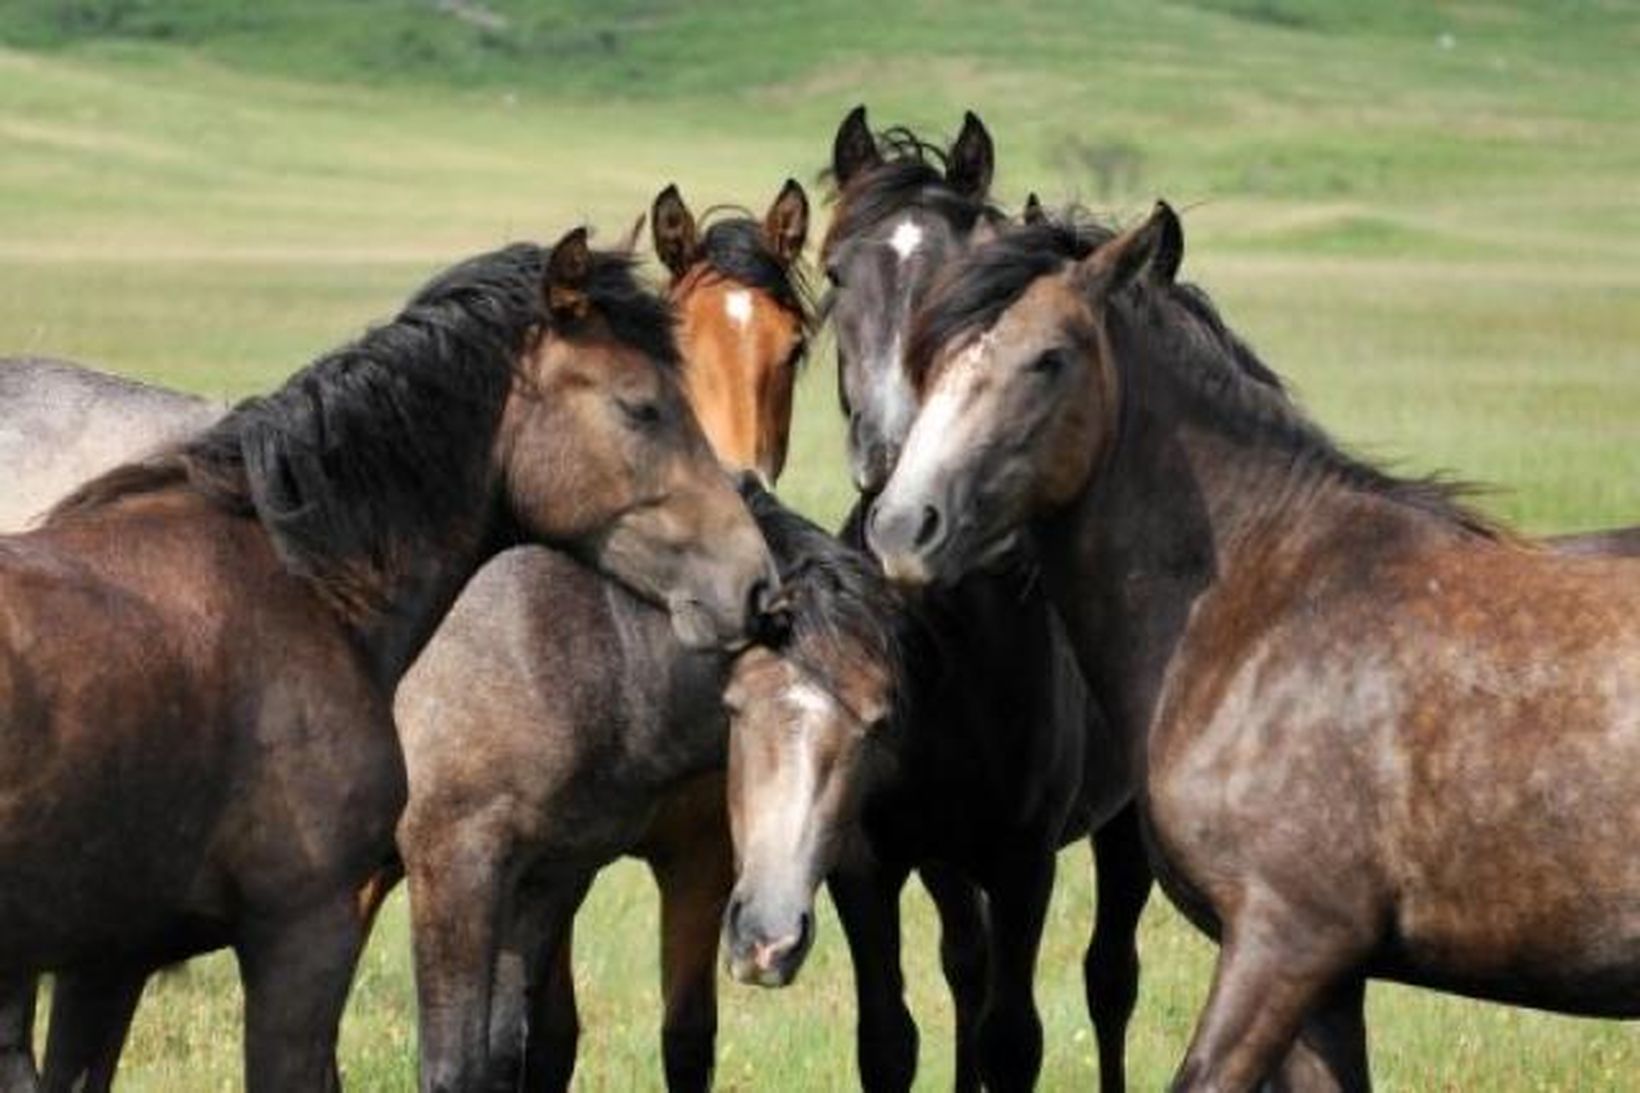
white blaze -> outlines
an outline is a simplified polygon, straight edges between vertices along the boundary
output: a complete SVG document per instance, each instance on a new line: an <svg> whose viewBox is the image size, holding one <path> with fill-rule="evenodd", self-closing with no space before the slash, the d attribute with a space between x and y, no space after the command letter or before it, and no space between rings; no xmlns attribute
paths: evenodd
<svg viewBox="0 0 1640 1093"><path fill-rule="evenodd" d="M735 290L727 293L724 298L724 305L726 314L730 322L743 328L750 323L753 310L753 306L750 292L745 290Z"/></svg>
<svg viewBox="0 0 1640 1093"><path fill-rule="evenodd" d="M890 245L900 257L901 262L907 260L920 246L923 240L923 232L921 228L907 219L897 226L890 239Z"/></svg>

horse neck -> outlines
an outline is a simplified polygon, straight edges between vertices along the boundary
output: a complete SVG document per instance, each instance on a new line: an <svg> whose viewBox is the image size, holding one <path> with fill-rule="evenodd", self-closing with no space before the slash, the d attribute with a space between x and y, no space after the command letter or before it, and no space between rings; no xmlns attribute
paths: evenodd
<svg viewBox="0 0 1640 1093"><path fill-rule="evenodd" d="M1232 435L1176 388L1177 380L1149 369L1149 377L1124 386L1128 402L1119 440L1104 466L1074 504L1037 527L1046 578L1067 626L1083 672L1103 704L1136 772L1144 770L1145 740L1169 669L1201 599L1227 591L1258 562L1261 581L1275 572L1300 568L1338 526L1343 514L1361 509L1363 496L1289 451ZM1269 603L1272 590L1254 590L1259 602Z"/></svg>
<svg viewBox="0 0 1640 1093"><path fill-rule="evenodd" d="M433 635L466 584L489 559L518 540L492 490L475 500L470 513L444 527L429 527L409 541L396 544L388 561L376 568L370 578L380 594L375 599L380 606L362 610L343 609L344 618L385 686L395 686Z"/></svg>

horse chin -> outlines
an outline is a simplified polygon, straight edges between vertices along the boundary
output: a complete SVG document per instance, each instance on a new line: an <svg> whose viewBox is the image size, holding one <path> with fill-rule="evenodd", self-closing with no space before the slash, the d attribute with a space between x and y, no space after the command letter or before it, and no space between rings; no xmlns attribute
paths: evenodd
<svg viewBox="0 0 1640 1093"><path fill-rule="evenodd" d="M726 638L710 612L700 602L687 597L675 595L668 600L668 609L674 635L686 649L701 651L710 650L736 652L748 643L746 637Z"/></svg>

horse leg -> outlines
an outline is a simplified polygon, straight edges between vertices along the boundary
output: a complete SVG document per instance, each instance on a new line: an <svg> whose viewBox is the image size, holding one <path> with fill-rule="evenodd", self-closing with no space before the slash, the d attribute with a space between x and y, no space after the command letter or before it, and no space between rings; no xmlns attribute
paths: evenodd
<svg viewBox="0 0 1640 1093"><path fill-rule="evenodd" d="M956 1023L955 1090L967 1093L981 1088L976 1041L979 1021L984 1008L989 978L989 946L985 904L981 890L955 871L939 865L926 865L918 871L940 917L940 955L942 968L953 999Z"/></svg>
<svg viewBox="0 0 1640 1093"><path fill-rule="evenodd" d="M672 1091L708 1090L711 1086L717 1025L716 977L718 948L725 908L735 879L732 845L726 831L713 831L691 842L688 853L667 854L649 862L661 895L663 1026L663 1054L667 1086Z"/></svg>
<svg viewBox="0 0 1640 1093"><path fill-rule="evenodd" d="M900 944L899 898L907 873L870 867L835 872L827 882L850 948L857 995L857 1054L862 1088L869 1092L909 1090L916 1075L918 1044L918 1030L905 1003Z"/></svg>
<svg viewBox="0 0 1640 1093"><path fill-rule="evenodd" d="M1096 870L1097 902L1094 930L1084 961L1084 980L1088 1009L1094 1025L1099 1057L1101 1093L1125 1093L1125 1036L1137 999L1140 968L1137 947L1138 926L1152 888L1153 880L1141 834L1137 806L1130 802L1093 835Z"/></svg>
<svg viewBox="0 0 1640 1093"><path fill-rule="evenodd" d="M421 1087L424 1091L469 1091L482 1088L489 1075L490 1013L503 907L503 840L485 832L451 830L437 847L420 846L405 860L410 883L412 937L419 1012Z"/></svg>
<svg viewBox="0 0 1640 1093"><path fill-rule="evenodd" d="M1360 979L1348 979L1334 988L1304 1022L1297 1040L1271 1085L1275 1093L1368 1093L1371 1087L1364 1016L1365 982Z"/></svg>
<svg viewBox="0 0 1640 1093"><path fill-rule="evenodd" d="M559 1093L569 1088L575 1067L580 1029L573 973L573 919L573 915L563 925L558 935L548 940L537 975L531 984L529 999L530 1016L527 1035L525 1088L533 1093Z"/></svg>
<svg viewBox="0 0 1640 1093"><path fill-rule="evenodd" d="M574 918L595 876L591 872L556 870L550 881L538 878L524 882L515 894L506 934L499 955L492 994L490 1026L491 1084L495 1090L567 1090L575 1067L579 1027L572 971L572 934Z"/></svg>
<svg viewBox="0 0 1640 1093"><path fill-rule="evenodd" d="M1035 968L1054 879L1056 840L1044 838L1039 853L1033 858L1008 863L988 888L991 926L991 974L986 1009L979 1026L979 1063L985 1087L990 1090L1033 1089L1041 1066L1043 1045L1042 1027L1034 999Z"/></svg>
<svg viewBox="0 0 1640 1093"><path fill-rule="evenodd" d="M1306 1019L1326 1004L1330 993L1346 980L1364 948L1353 931L1339 923L1320 922L1265 891L1244 898L1235 919L1227 922L1210 994L1172 1088L1177 1091L1236 1093L1255 1089L1276 1071Z"/></svg>
<svg viewBox="0 0 1640 1093"><path fill-rule="evenodd" d="M73 1091L77 1093L96 1093L110 1089L131 1022L147 981L149 969L115 967L94 972L82 971L57 976L54 986L42 1086L49 1093Z"/></svg>
<svg viewBox="0 0 1640 1093"><path fill-rule="evenodd" d="M340 1021L364 937L356 896L350 891L290 921L251 923L235 947L245 994L245 1087L249 1093L277 1093L341 1089L335 1055Z"/></svg>
<svg viewBox="0 0 1640 1093"><path fill-rule="evenodd" d="M34 975L16 975L0 979L0 1093L37 1093L39 1087L33 1052L32 1035L38 988Z"/></svg>

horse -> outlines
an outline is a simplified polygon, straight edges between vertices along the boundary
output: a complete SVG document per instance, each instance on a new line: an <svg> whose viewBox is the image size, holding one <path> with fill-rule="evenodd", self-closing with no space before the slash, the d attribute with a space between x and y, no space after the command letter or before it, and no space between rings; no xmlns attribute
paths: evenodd
<svg viewBox="0 0 1640 1093"><path fill-rule="evenodd" d="M790 638L734 656L681 649L661 613L560 553L534 548L510 550L478 574L405 682L398 705L412 788L398 838L410 887L422 1032L423 1088L566 1088L574 1068L577 1028L568 951L574 915L597 872L623 853L644 852L662 883L666 1077L669 1088L709 1088L713 1055L715 942L733 876L723 817L721 774L710 778L718 796L688 845L704 853L656 857L654 828L706 803L696 780L722 770L729 732L722 695L732 690L743 732L784 717L788 676L802 676L811 688L846 698L823 712L828 731L855 732L882 719L891 677L883 668L884 637L857 586L883 597L882 578L868 565L857 582L838 587L835 556L853 557L817 528L785 509L748 474L742 479L747 501L780 567L790 604ZM479 692L458 690L482 661L496 684ZM808 934L760 955L766 965L793 958Z"/></svg>
<svg viewBox="0 0 1640 1093"><path fill-rule="evenodd" d="M1636 561L1547 550L1478 513L1444 480L1399 478L1346 453L1294 405L1233 362L1248 350L1200 293L1174 281L1183 249L1182 225L1166 205L1078 262L1042 252L1027 233L1009 234L963 260L920 312L906 364L926 398L867 532L888 574L906 585L953 579L1029 535L1083 666L1143 775L1143 819L1154 863L1169 898L1221 945L1211 991L1173 1085L1175 1089L1251 1090L1268 1078L1291 1045L1320 1044L1339 1086L1365 1087L1368 1073L1360 1004L1366 979L1381 978L1498 1001L1590 1016L1640 1017L1640 865L1625 848L1640 831L1640 727L1634 705L1640 649Z"/></svg>
<svg viewBox="0 0 1640 1093"><path fill-rule="evenodd" d="M100 476L58 502L40 529L0 540L0 879L0 978L10 987L46 970L67 971L64 1011L109 1034L105 1043L83 1043L78 1074L114 1057L147 972L159 965L226 945L235 949L246 994L245 1072L250 1090L336 1088L335 1032L362 937L359 888L392 852L392 828L405 799L405 772L390 713L393 689L469 576L508 543L531 539L562 544L668 610L680 639L700 647L744 643L778 592L778 575L747 511L722 474L682 398L666 305L636 287L624 257L594 253L578 228L550 249L520 243L464 262L433 279L393 321L315 362L271 395L245 402L203 433Z"/></svg>
<svg viewBox="0 0 1640 1093"><path fill-rule="evenodd" d="M831 288L824 308L836 328L840 406L847 417L851 473L865 508L891 471L915 411L917 398L900 365L910 314L943 267L976 241L994 233L1006 217L987 199L996 155L985 124L970 112L950 149L942 150L901 127L873 134L862 106L846 115L834 138L831 170L837 207L820 255ZM1129 799L1128 775L1119 763L1099 762L1085 770L1082 792L1055 844L1093 836L1099 878L1097 920L1084 965L1087 1000L1097 1034L1102 1089L1109 1093L1123 1090L1125 1029L1137 999L1137 927L1151 884ZM1004 577L979 576L957 589L934 592L948 626L991 637L988 662L977 658L988 639L973 640L963 678L977 678L982 704L1034 679L1040 688L1084 690L1074 677L1053 667L1066 659L1053 652L1038 660L1034 654L1064 642L1049 620L1042 589L1024 565ZM971 850L937 851L931 843L919 871L942 917L942 964L957 1004L957 1084L969 1087L979 1081L978 1022L987 1009L989 941ZM882 940L856 964L862 1020L859 1036L862 1072L872 1088L894 1088L909 1080L915 1066L915 1029L900 997L897 930L879 924L859 936ZM1024 735L1041 740L1081 731L1093 742L1086 756L1108 753L1095 702L1084 697L999 704L991 752ZM893 915L892 875L863 886L854 907L874 906L870 919ZM1019 710L1072 711L1076 726L1020 723ZM1011 821L1012 806L975 770L983 788L958 796L989 802ZM1034 1075L1040 1049L1015 1049L1009 1067ZM1034 952L1035 938L1002 938L1017 969L1024 952ZM1011 1023L1026 1041L1041 1039L1030 1018L1016 1016ZM1014 985L1015 1005L1029 1007L1029 983ZM1039 777L1012 765L1005 768L1021 778ZM1019 794L1035 792L1028 781Z"/></svg>
<svg viewBox="0 0 1640 1093"><path fill-rule="evenodd" d="M722 775L727 730L719 701L731 660L685 649L667 631L664 616L561 553L523 547L499 558L476 577L402 686L396 708L412 784L398 844L410 878L422 1008L424 1073L433 1088L466 1088L480 1080L515 1081L521 1071L529 1088L565 1088L573 1071L579 1029L570 964L572 918L597 871L625 853L647 862L662 894L663 1062L670 1089L704 1089L710 1085L716 1024L715 973L719 924L733 879ZM799 260L806 232L807 197L789 180L761 222L746 216L719 216L701 229L673 185L656 197L651 217L656 250L672 273L671 303L678 320L685 390L719 459L761 481L781 473L790 423L791 391L812 314ZM748 487L765 538L795 519L759 490ZM475 908L489 908L493 931L472 929ZM482 665L491 686L479 693L466 683Z"/></svg>
<svg viewBox="0 0 1640 1093"><path fill-rule="evenodd" d="M54 360L37 358L0 359L0 467L5 469L9 488L0 497L0 531L20 531L78 485L151 450L179 441L214 424L227 410L226 405Z"/></svg>

